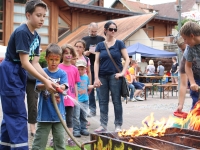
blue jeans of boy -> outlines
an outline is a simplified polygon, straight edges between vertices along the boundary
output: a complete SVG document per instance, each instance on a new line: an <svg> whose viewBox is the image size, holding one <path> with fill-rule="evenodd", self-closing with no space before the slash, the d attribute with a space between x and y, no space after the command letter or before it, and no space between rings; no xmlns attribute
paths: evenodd
<svg viewBox="0 0 200 150"><path fill-rule="evenodd" d="M132 99L134 94L135 88L133 84L128 84L128 88L130 89L130 99Z"/></svg>
<svg viewBox="0 0 200 150"><path fill-rule="evenodd" d="M78 104L77 103L74 107L73 123L73 134L80 134L82 132L87 131L86 125L87 127L87 112L88 108L89 104L88 106L88 101L82 102L79 101Z"/></svg>
<svg viewBox="0 0 200 150"><path fill-rule="evenodd" d="M123 114L121 98L120 92L121 90L122 79L117 79L115 78L115 74L112 75L102 76L99 77L99 78L102 84L99 88L99 92L100 96L99 98L100 116L100 120L101 126L102 126L106 128L107 127L108 119L108 114L109 96L109 91L111 91L112 101L114 106L115 120L114 122L115 126L121 126L123 122L122 114Z"/></svg>
<svg viewBox="0 0 200 150"><path fill-rule="evenodd" d="M199 92L195 91L192 91L190 88L190 96L191 96L193 101L192 104L192 108L191 108L192 110L194 106L199 99ZM200 86L200 80L195 79L196 84ZM190 87L190 82L189 85Z"/></svg>

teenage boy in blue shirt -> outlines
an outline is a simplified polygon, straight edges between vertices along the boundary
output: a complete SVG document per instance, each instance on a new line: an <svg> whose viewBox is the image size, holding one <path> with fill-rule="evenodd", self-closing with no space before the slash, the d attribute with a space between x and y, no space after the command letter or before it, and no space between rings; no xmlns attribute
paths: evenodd
<svg viewBox="0 0 200 150"><path fill-rule="evenodd" d="M1 150L28 150L28 139L27 118L27 114L24 101L25 97L25 93L27 76L27 71L42 82L43 82L46 88L50 93L55 92L56 85L50 81L48 76L43 70L38 63L39 59L40 38L38 34L34 29L39 28L43 25L47 9L46 4L40 0L29 0L26 4L25 9L25 13L27 20L26 24L23 24L16 29L12 34L8 43L5 59L0 65L0 78L1 76L0 85L0 92L2 105L3 117L1 126L0 147ZM33 62L29 62L30 59Z"/></svg>

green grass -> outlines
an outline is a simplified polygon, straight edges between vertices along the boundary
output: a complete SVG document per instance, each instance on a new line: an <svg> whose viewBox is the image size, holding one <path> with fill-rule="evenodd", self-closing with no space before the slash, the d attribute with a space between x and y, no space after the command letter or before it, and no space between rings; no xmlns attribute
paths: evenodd
<svg viewBox="0 0 200 150"><path fill-rule="evenodd" d="M80 148L76 146L74 147L72 147L66 146L66 150L80 150ZM85 149L90 150L90 148L91 150L90 145L86 145L85 148ZM53 150L53 148L49 148L51 147L47 148L45 149L47 150Z"/></svg>

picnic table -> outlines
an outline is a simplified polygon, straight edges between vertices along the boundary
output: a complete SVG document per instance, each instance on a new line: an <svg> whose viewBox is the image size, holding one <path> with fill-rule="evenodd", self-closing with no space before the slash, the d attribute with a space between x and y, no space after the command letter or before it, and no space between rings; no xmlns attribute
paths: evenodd
<svg viewBox="0 0 200 150"><path fill-rule="evenodd" d="M168 97L169 97L169 91L171 91L172 89L172 94L173 96L173 87L177 87L177 84L165 83L167 84L162 84L162 79L165 78L167 77L165 76L136 76L137 81L139 78L143 78L144 80L144 82L141 82L145 84L144 95L145 100L146 100L148 93L149 90L152 96L153 99L154 91L154 87L156 87L156 86L161 88L163 90L161 91L160 91L160 98L162 98L162 96L163 95L163 98ZM150 80L145 80L148 78ZM159 81L157 82L157 84L155 80ZM166 76L169 77L173 77L171 76ZM161 93L164 93L162 94Z"/></svg>
<svg viewBox="0 0 200 150"><path fill-rule="evenodd" d="M159 80L159 82L160 84L163 78L163 76L136 76L137 81L140 81L137 79L142 78L143 82L142 80L142 83L153 83L151 84L155 83L155 80Z"/></svg>
<svg viewBox="0 0 200 150"><path fill-rule="evenodd" d="M152 98L153 98L154 92L154 87L160 84L161 83L153 83L155 84L149 83L144 83L145 87L144 92L144 99L146 100L148 93L148 91L151 91Z"/></svg>
<svg viewBox="0 0 200 150"><path fill-rule="evenodd" d="M170 90L172 93L172 97L173 95L173 88L178 86L178 84L166 83L167 84L156 85L162 89L162 91L160 93L160 98L164 97L162 98L164 99L169 97ZM176 97L177 95L177 90L176 92Z"/></svg>

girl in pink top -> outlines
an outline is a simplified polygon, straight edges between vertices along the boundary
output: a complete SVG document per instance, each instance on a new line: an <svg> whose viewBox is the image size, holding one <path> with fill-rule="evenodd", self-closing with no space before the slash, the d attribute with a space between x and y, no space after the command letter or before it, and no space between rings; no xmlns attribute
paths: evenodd
<svg viewBox="0 0 200 150"><path fill-rule="evenodd" d="M77 53L78 57L77 56L78 60L80 59L85 61L87 65L87 67L86 72L89 78L91 84L92 84L91 75L90 64L91 66L90 61L91 60L87 57L83 55L84 50L85 52L86 45L85 41L81 40L77 40L79 41L75 42L75 45L74 45L76 53Z"/></svg>
<svg viewBox="0 0 200 150"><path fill-rule="evenodd" d="M63 52L62 53L62 62L63 63L59 64L59 68L63 70L67 73L68 79L69 88L67 92L67 96L65 97L64 98L64 102L66 113L66 120L67 126L72 133L73 129L73 123L72 125L73 119L73 113L74 103L72 99L69 98L71 98L75 99L77 102L78 98L77 83L78 82L80 82L80 78L79 73L77 67L71 64L71 60L76 57L76 53L74 49L71 45L66 44L61 47ZM72 139L68 139L68 145L71 146L75 146L75 144Z"/></svg>

